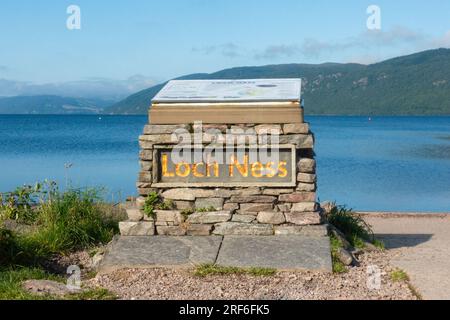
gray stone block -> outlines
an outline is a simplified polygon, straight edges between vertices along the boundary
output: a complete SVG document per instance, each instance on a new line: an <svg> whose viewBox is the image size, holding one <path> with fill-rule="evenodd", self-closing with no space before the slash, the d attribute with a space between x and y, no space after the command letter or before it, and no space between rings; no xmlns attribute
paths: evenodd
<svg viewBox="0 0 450 320"><path fill-rule="evenodd" d="M245 235L266 236L273 235L273 229L272 225L266 224L252 224L233 222L225 222L214 225L213 234L220 235Z"/></svg>

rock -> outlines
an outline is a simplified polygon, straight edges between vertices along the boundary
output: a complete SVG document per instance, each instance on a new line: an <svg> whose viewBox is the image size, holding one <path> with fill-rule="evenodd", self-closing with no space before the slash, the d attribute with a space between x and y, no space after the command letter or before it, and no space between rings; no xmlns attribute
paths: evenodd
<svg viewBox="0 0 450 320"><path fill-rule="evenodd" d="M300 202L298 203L294 203L291 209L292 212L309 212L316 211L317 207L317 204L314 202Z"/></svg>
<svg viewBox="0 0 450 320"><path fill-rule="evenodd" d="M233 125L227 130L229 134L233 135L237 135L237 136L241 135L241 136L245 135L250 136L254 136L256 139L256 133L255 128L246 126Z"/></svg>
<svg viewBox="0 0 450 320"><path fill-rule="evenodd" d="M148 171L141 171L138 178L139 182L144 182L151 183L152 181L152 173Z"/></svg>
<svg viewBox="0 0 450 320"><path fill-rule="evenodd" d="M282 212L292 211L291 210L292 205L291 203L287 203L285 204L281 204L277 205L278 210Z"/></svg>
<svg viewBox="0 0 450 320"><path fill-rule="evenodd" d="M234 222L248 223L252 223L256 218L256 216L254 215L248 215L238 214L234 214L231 221Z"/></svg>
<svg viewBox="0 0 450 320"><path fill-rule="evenodd" d="M296 225L316 225L321 223L321 218L319 213L317 212L286 212L285 214L286 220L287 222L292 223Z"/></svg>
<svg viewBox="0 0 450 320"><path fill-rule="evenodd" d="M326 226L324 225L307 225L309 226L304 226L303 225L301 234L308 236L321 237L325 237L328 235L328 231Z"/></svg>
<svg viewBox="0 0 450 320"><path fill-rule="evenodd" d="M308 134L309 132L309 124L307 123L295 123L293 124L284 124L283 127L283 133L286 134Z"/></svg>
<svg viewBox="0 0 450 320"><path fill-rule="evenodd" d="M303 173L299 173L297 176L297 180L298 182L307 183L315 183L316 181L316 175L314 174Z"/></svg>
<svg viewBox="0 0 450 320"><path fill-rule="evenodd" d="M154 191L154 188L138 188L138 194L144 196L146 196L150 194L150 193Z"/></svg>
<svg viewBox="0 0 450 320"><path fill-rule="evenodd" d="M369 252L375 251L379 251L379 247L378 249L376 246L369 242L365 241L364 242L364 251Z"/></svg>
<svg viewBox="0 0 450 320"><path fill-rule="evenodd" d="M213 208L216 210L222 210L224 202L224 199L222 198L197 198L195 202L195 207L196 209L207 208Z"/></svg>
<svg viewBox="0 0 450 320"><path fill-rule="evenodd" d="M335 208L336 208L336 204L333 202L329 201L325 201L325 202L320 203L320 206L324 213L327 215Z"/></svg>
<svg viewBox="0 0 450 320"><path fill-rule="evenodd" d="M187 130L188 132L189 128L190 127L186 124L168 125L156 125L152 124L154 125L145 125L144 128L144 134L148 135L161 134L170 134L174 133L177 129Z"/></svg>
<svg viewBox="0 0 450 320"><path fill-rule="evenodd" d="M177 141L183 139L178 139L177 135L172 136L172 134L158 134L156 135L140 135L139 138L139 142L155 144L177 144L180 142L181 144L185 143L186 145L187 141Z"/></svg>
<svg viewBox="0 0 450 320"><path fill-rule="evenodd" d="M170 210L155 210L156 220L158 222L173 222L174 225L179 225L184 222L185 218L181 213L180 211Z"/></svg>
<svg viewBox="0 0 450 320"><path fill-rule="evenodd" d="M136 198L136 205L137 209L138 209L142 210L144 206L146 199L145 197L139 196L141 197Z"/></svg>
<svg viewBox="0 0 450 320"><path fill-rule="evenodd" d="M153 162L151 161L141 161L143 160L139 161L140 165L142 171L151 171L153 166Z"/></svg>
<svg viewBox="0 0 450 320"><path fill-rule="evenodd" d="M299 160L297 165L299 172L304 173L315 173L316 167L316 163L314 159L304 158L303 158Z"/></svg>
<svg viewBox="0 0 450 320"><path fill-rule="evenodd" d="M217 132L214 130L217 130L221 132L222 133L226 133L226 131L228 127L227 125L213 124L203 124L202 127L204 132L208 132L212 133Z"/></svg>
<svg viewBox="0 0 450 320"><path fill-rule="evenodd" d="M182 210L189 209L193 209L194 207L194 202L190 201L186 201L181 200L177 201L174 201L174 206L175 204L176 209Z"/></svg>
<svg viewBox="0 0 450 320"><path fill-rule="evenodd" d="M150 161L153 159L153 150L141 150L139 154L139 157L141 160Z"/></svg>
<svg viewBox="0 0 450 320"><path fill-rule="evenodd" d="M144 216L143 212L138 209L134 208L128 208L130 209L126 209L127 214L129 222L130 221L139 221L143 219L144 217Z"/></svg>
<svg viewBox="0 0 450 320"><path fill-rule="evenodd" d="M297 148L308 149L312 149L314 145L314 139L312 135L310 134L305 135L301 134L295 134L293 135L281 135L279 141L280 144L292 144L296 145Z"/></svg>
<svg viewBox="0 0 450 320"><path fill-rule="evenodd" d="M105 250L99 250L91 259L90 268L97 270L100 264L103 259L105 252Z"/></svg>
<svg viewBox="0 0 450 320"><path fill-rule="evenodd" d="M225 203L223 207L223 210L227 210L233 212L239 209L239 204L235 203Z"/></svg>
<svg viewBox="0 0 450 320"><path fill-rule="evenodd" d="M238 189L232 191L232 195L239 196L246 196L261 195L262 193L260 188L258 187L250 187L252 188Z"/></svg>
<svg viewBox="0 0 450 320"><path fill-rule="evenodd" d="M155 229L154 222L141 221L139 222L121 221L123 222L119 222L120 235L125 236L150 236L155 234Z"/></svg>
<svg viewBox="0 0 450 320"><path fill-rule="evenodd" d="M230 202L243 203L273 203L276 201L276 197L272 196L258 195L254 196L232 196L230 200Z"/></svg>
<svg viewBox="0 0 450 320"><path fill-rule="evenodd" d="M339 248L336 253L336 255L340 262L341 262L345 265L348 266L352 265L353 261L354 260L352 255L345 249L343 248Z"/></svg>
<svg viewBox="0 0 450 320"><path fill-rule="evenodd" d="M305 183L299 182L296 189L297 191L306 192L314 192L316 191L316 187L315 183Z"/></svg>
<svg viewBox="0 0 450 320"><path fill-rule="evenodd" d="M164 199L177 200L193 201L197 198L209 198L213 197L220 198L224 198L231 197L233 191L224 189L201 189L179 188L173 188L175 189L170 189L162 193L162 196Z"/></svg>
<svg viewBox="0 0 450 320"><path fill-rule="evenodd" d="M80 290L72 290L68 288L66 284L65 284L50 280L27 280L22 283L23 289L31 293L38 295L50 295L62 297L63 296L74 292L78 292Z"/></svg>
<svg viewBox="0 0 450 320"><path fill-rule="evenodd" d="M141 182L137 182L136 185L137 188L149 188L151 187L151 183ZM158 191L155 187L154 190L156 192Z"/></svg>
<svg viewBox="0 0 450 320"><path fill-rule="evenodd" d="M244 203L240 203L240 213L243 214L244 214L248 213L257 215L256 214L261 211L269 211L273 210L273 204L264 204Z"/></svg>
<svg viewBox="0 0 450 320"><path fill-rule="evenodd" d="M231 219L232 215L230 211L219 211L215 212L197 212L193 214L192 214L188 217L187 222L193 224L211 224L229 221Z"/></svg>
<svg viewBox="0 0 450 320"><path fill-rule="evenodd" d="M301 234L302 228L304 227L300 226L274 226L274 231L275 235L284 235Z"/></svg>
<svg viewBox="0 0 450 320"><path fill-rule="evenodd" d="M158 235L175 236L181 236L186 235L186 229L180 226L157 226L156 229Z"/></svg>
<svg viewBox="0 0 450 320"><path fill-rule="evenodd" d="M180 188L176 188L174 189L170 189L166 191L164 191L161 195L164 199L177 200L194 201L195 199L194 189Z"/></svg>
<svg viewBox="0 0 450 320"><path fill-rule="evenodd" d="M271 188L269 189L264 189L263 191L263 195L267 195L278 196L278 195L291 193L295 190L291 188L278 189L280 188L274 189L276 188Z"/></svg>
<svg viewBox="0 0 450 320"><path fill-rule="evenodd" d="M259 223L268 224L278 225L284 223L286 220L284 214L281 212L271 212L265 211L267 212L259 212L257 216L257 219Z"/></svg>
<svg viewBox="0 0 450 320"><path fill-rule="evenodd" d="M314 192L296 192L298 193L284 194L279 196L279 201L282 202L294 203L301 202L315 202L316 200L316 193Z"/></svg>
<svg viewBox="0 0 450 320"><path fill-rule="evenodd" d="M350 249L351 247L351 245L347 240L345 236L342 232L332 225L331 224L327 224L329 233L339 240L344 248L346 249Z"/></svg>
<svg viewBox="0 0 450 320"><path fill-rule="evenodd" d="M211 233L213 226L214 225L202 224L190 224L187 229L187 235L192 236L209 236Z"/></svg>
<svg viewBox="0 0 450 320"><path fill-rule="evenodd" d="M274 124L261 124L263 125L259 125L255 126L255 130L258 135L266 134L270 135L277 134L279 135L283 133L281 126L282 125Z"/></svg>
<svg viewBox="0 0 450 320"><path fill-rule="evenodd" d="M266 224L253 224L233 222L225 222L214 225L213 234L218 235L245 235L266 236L273 235L273 229L272 225Z"/></svg>
<svg viewBox="0 0 450 320"><path fill-rule="evenodd" d="M155 144L154 142L143 141L139 140L139 147L143 150L149 151L153 151L153 148Z"/></svg>

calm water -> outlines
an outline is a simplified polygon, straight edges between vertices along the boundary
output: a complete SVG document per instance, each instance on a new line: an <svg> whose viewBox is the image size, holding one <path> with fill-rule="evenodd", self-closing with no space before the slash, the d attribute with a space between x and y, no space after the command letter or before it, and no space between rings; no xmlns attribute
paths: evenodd
<svg viewBox="0 0 450 320"><path fill-rule="evenodd" d="M316 137L316 150L318 165L319 187L319 200L333 200L360 210L450 212L450 117L375 117L370 121L365 117L308 117ZM107 187L109 199L119 200L135 193L135 182L138 170L138 147L137 138L147 120L145 116L31 116L0 116L0 192L8 191L25 183L32 183L46 178L58 181L61 185L90 186L99 185ZM66 169L64 164L72 164L71 168Z"/></svg>

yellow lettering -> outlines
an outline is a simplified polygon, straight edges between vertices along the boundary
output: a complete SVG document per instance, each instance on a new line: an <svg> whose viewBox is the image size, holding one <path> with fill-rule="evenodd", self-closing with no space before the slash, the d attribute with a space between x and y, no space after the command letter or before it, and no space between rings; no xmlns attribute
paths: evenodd
<svg viewBox="0 0 450 320"><path fill-rule="evenodd" d="M168 169L168 158L167 154L163 154L162 157L161 161L162 163L162 173L163 177L174 177L175 174L173 172L169 172Z"/></svg>
<svg viewBox="0 0 450 320"><path fill-rule="evenodd" d="M234 165L242 176L244 177L248 177L248 167L249 157L248 155L244 155L244 165L241 165L233 155L231 159L232 163L232 164L229 165L229 173L230 177L233 177L234 175Z"/></svg>
<svg viewBox="0 0 450 320"><path fill-rule="evenodd" d="M211 176L210 172L210 168L212 167L214 171L214 175L215 177L219 177L219 164L216 162L212 163L214 164L209 164L209 162L206 166L206 169L207 177L209 177Z"/></svg>
<svg viewBox="0 0 450 320"><path fill-rule="evenodd" d="M275 176L277 172L275 168L271 167L275 164L274 162L270 162L266 164L266 170L268 171L267 176L267 177L271 178Z"/></svg>
<svg viewBox="0 0 450 320"><path fill-rule="evenodd" d="M283 161L281 161L280 163L279 161L278 170L279 174L277 175L281 178L282 178L286 177L288 173L286 168L287 162Z"/></svg>
<svg viewBox="0 0 450 320"><path fill-rule="evenodd" d="M264 175L261 173L263 166L260 162L256 162L251 165L251 169L253 177L258 178L260 178Z"/></svg>
<svg viewBox="0 0 450 320"><path fill-rule="evenodd" d="M190 172L190 168L189 164L183 162L181 163L176 164L176 172L177 176L181 177L185 177L189 176ZM184 168L183 170L180 168Z"/></svg>
<svg viewBox="0 0 450 320"><path fill-rule="evenodd" d="M193 167L192 172L193 170L193 175L196 177L204 177L204 174L199 172L198 171L198 167L203 166L204 166L204 163L200 163L198 164L194 164Z"/></svg>

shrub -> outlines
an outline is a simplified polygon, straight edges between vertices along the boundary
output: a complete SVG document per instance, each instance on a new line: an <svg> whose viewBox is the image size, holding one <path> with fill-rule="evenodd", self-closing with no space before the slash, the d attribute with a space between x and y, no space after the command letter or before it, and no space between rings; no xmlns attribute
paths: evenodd
<svg viewBox="0 0 450 320"><path fill-rule="evenodd" d="M352 246L357 247L363 247L365 241L373 242L375 240L373 232L371 226L364 221L365 220L352 210L348 209L344 206L334 206L326 216L329 223L333 225L343 233Z"/></svg>

